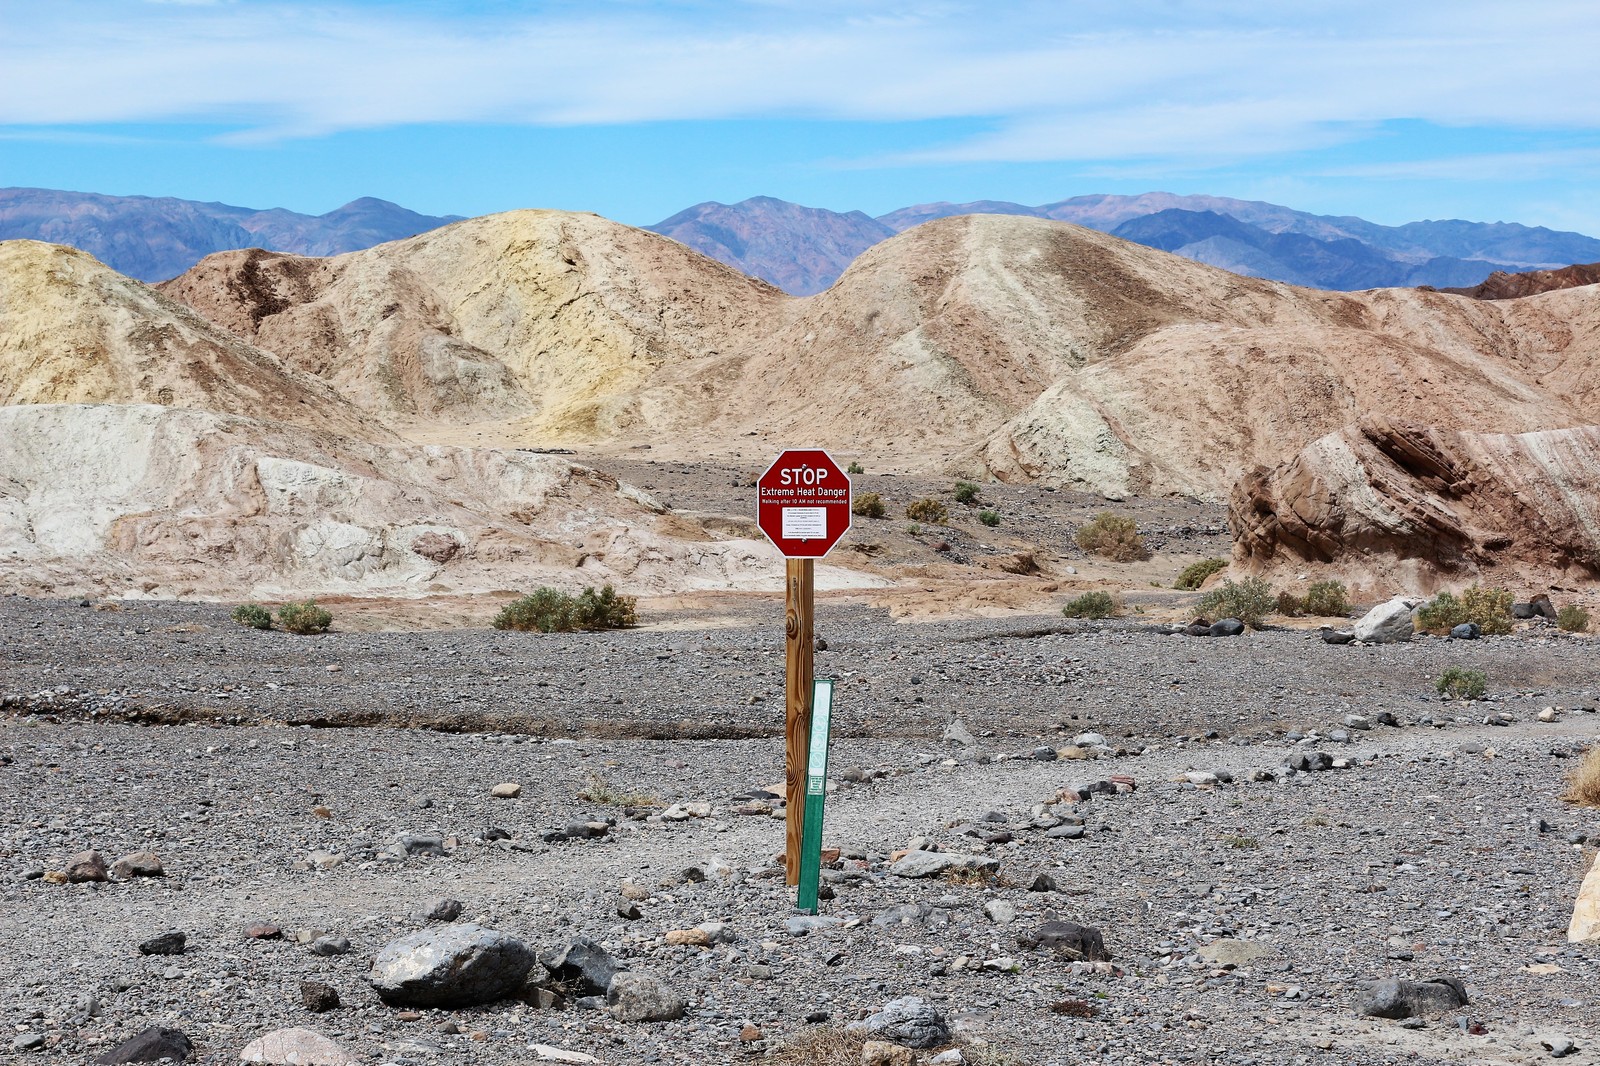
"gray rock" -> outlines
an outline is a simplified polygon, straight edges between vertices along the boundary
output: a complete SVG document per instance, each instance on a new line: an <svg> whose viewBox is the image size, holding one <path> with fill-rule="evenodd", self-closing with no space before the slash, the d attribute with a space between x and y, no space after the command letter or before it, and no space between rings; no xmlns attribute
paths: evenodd
<svg viewBox="0 0 1600 1066"><path fill-rule="evenodd" d="M1368 718L1362 715L1354 714L1349 714L1343 717L1343 724L1346 728L1363 731L1372 729L1372 721Z"/></svg>
<svg viewBox="0 0 1600 1066"><path fill-rule="evenodd" d="M367 979L382 1000L393 1005L457 1007L493 1002L519 991L536 961L532 950L520 941L502 933L467 923L422 930L392 941L378 953Z"/></svg>
<svg viewBox="0 0 1600 1066"><path fill-rule="evenodd" d="M1364 1015L1392 1019L1401 1019L1442 1013L1467 1005L1468 1000L1465 988L1458 978L1443 977L1426 981L1414 981L1395 978L1384 979L1371 984L1357 1001L1357 1010Z"/></svg>
<svg viewBox="0 0 1600 1066"><path fill-rule="evenodd" d="M1073 745L1086 748L1106 746L1105 736L1093 731L1077 734L1073 739Z"/></svg>
<svg viewBox="0 0 1600 1066"><path fill-rule="evenodd" d="M14 1051L29 1051L42 1049L46 1043L46 1037L42 1034L35 1032L23 1032L13 1039L11 1046Z"/></svg>
<svg viewBox="0 0 1600 1066"><path fill-rule="evenodd" d="M805 936L813 932L826 931L846 924L844 919L832 916L814 915L795 915L785 919L785 928L789 935L797 937Z"/></svg>
<svg viewBox="0 0 1600 1066"><path fill-rule="evenodd" d="M1319 635L1324 643L1336 645L1346 645L1352 643L1355 639L1354 631L1342 630L1336 630L1327 625L1323 625L1319 627Z"/></svg>
<svg viewBox="0 0 1600 1066"><path fill-rule="evenodd" d="M1240 620L1232 618L1226 618L1213 623L1209 628L1209 635L1215 637L1228 637L1241 635L1245 631L1245 626Z"/></svg>
<svg viewBox="0 0 1600 1066"><path fill-rule="evenodd" d="M593 995L603 995L613 979L622 968L597 942L585 937L575 937L560 948L541 953L539 960L550 972L554 980L574 984L581 992Z"/></svg>
<svg viewBox="0 0 1600 1066"><path fill-rule="evenodd" d="M1397 597L1375 607L1354 624L1353 631L1356 640L1374 644L1409 641L1415 633L1412 612L1424 601L1410 597Z"/></svg>
<svg viewBox="0 0 1600 1066"><path fill-rule="evenodd" d="M1559 1034L1553 1034L1541 1039L1541 1045L1550 1053L1551 1057L1558 1058L1564 1057L1578 1050L1577 1045L1569 1038Z"/></svg>
<svg viewBox="0 0 1600 1066"><path fill-rule="evenodd" d="M879 1012L861 1021L851 1023L847 1028L853 1031L868 1033L910 1048L927 1049L951 1042L951 1031L943 1015L935 1006L919 997L910 996L891 1001Z"/></svg>
<svg viewBox="0 0 1600 1066"><path fill-rule="evenodd" d="M276 1066L354 1066L361 1061L358 1057L319 1032L302 1028L289 1028L270 1032L248 1043L240 1053L240 1060L246 1063L269 1064Z"/></svg>
<svg viewBox="0 0 1600 1066"><path fill-rule="evenodd" d="M892 865L889 872L896 876L908 878L923 878L940 874L947 870L993 872L999 869L999 860L991 857L912 850Z"/></svg>
<svg viewBox="0 0 1600 1066"><path fill-rule="evenodd" d="M148 955L179 955L184 953L186 942L186 934L180 931L169 931L150 938L140 944L138 949L141 954Z"/></svg>
<svg viewBox="0 0 1600 1066"><path fill-rule="evenodd" d="M1054 761L1058 758L1058 754L1055 748L1047 745L1043 745L1032 749L1030 753L1030 758L1037 761Z"/></svg>
<svg viewBox="0 0 1600 1066"><path fill-rule="evenodd" d="M918 926L924 924L932 912L932 907L923 903L904 903L887 908L872 919L871 924L876 927L903 927Z"/></svg>
<svg viewBox="0 0 1600 1066"><path fill-rule="evenodd" d="M389 850L394 854L405 856L427 855L432 856L443 856L447 855L443 834L436 832L404 832L397 835Z"/></svg>
<svg viewBox="0 0 1600 1066"><path fill-rule="evenodd" d="M166 1059L176 1062L186 1061L193 1054L193 1046L186 1034L176 1029L156 1026L145 1029L92 1060L99 1064L116 1064L154 1062Z"/></svg>
<svg viewBox="0 0 1600 1066"><path fill-rule="evenodd" d="M605 993L606 1004L615 1018L625 1022L669 1021L682 1017L686 1006L685 1001L658 979L650 975L631 972L619 972L611 981Z"/></svg>
<svg viewBox="0 0 1600 1066"><path fill-rule="evenodd" d="M1552 622L1558 621L1559 614L1547 594L1539 593L1530 598L1530 605L1533 609L1536 616L1541 617Z"/></svg>
<svg viewBox="0 0 1600 1066"><path fill-rule="evenodd" d="M1048 950L1086 961L1110 961L1111 955L1105 946L1102 933L1097 928L1080 925L1074 922L1051 920L1044 923L1035 931L1018 935L1017 943L1026 950Z"/></svg>
<svg viewBox="0 0 1600 1066"><path fill-rule="evenodd" d="M337 935L324 935L313 940L309 947L311 953L324 957L329 957L347 954L351 949L350 941L345 937Z"/></svg>
<svg viewBox="0 0 1600 1066"><path fill-rule="evenodd" d="M446 897L441 897L427 900L422 906L419 913L422 921L454 922L464 912L464 905L461 901Z"/></svg>
<svg viewBox="0 0 1600 1066"><path fill-rule="evenodd" d="M1201 958L1218 966L1228 968L1234 968L1247 965L1268 953L1267 947L1258 943L1228 938L1220 938L1200 948L1198 953Z"/></svg>
<svg viewBox="0 0 1600 1066"><path fill-rule="evenodd" d="M1060 890L1059 885L1052 875L1041 872L1035 876L1028 886L1028 891L1035 892L1056 892Z"/></svg>
<svg viewBox="0 0 1600 1066"><path fill-rule="evenodd" d="M1530 620L1537 616L1537 612L1533 604L1518 602L1512 604L1510 610L1511 615L1514 619L1521 620Z"/></svg>
<svg viewBox="0 0 1600 1066"><path fill-rule="evenodd" d="M952 720L943 732L943 740L948 745L964 747L970 747L976 745L976 740L959 720Z"/></svg>
<svg viewBox="0 0 1600 1066"><path fill-rule="evenodd" d="M1449 636L1454 639L1463 640L1478 640L1481 632L1479 625L1473 622L1466 622L1455 626L1450 631Z"/></svg>

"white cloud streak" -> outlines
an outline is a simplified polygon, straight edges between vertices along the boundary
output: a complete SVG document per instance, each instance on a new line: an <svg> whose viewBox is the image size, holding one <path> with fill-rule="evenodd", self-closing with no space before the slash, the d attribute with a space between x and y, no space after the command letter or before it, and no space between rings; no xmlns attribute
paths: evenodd
<svg viewBox="0 0 1600 1066"><path fill-rule="evenodd" d="M1236 159L1324 146L1388 120L1555 131L1600 132L1600 82L1592 74L1600 43L1600 6L1584 0L1546 0L1516 10L1482 0L1357 0L1266 5L1243 0L901 4L889 0L640 2L332 5L270 0L236 3L0 0L0 125L52 127L181 121L221 123L237 141L270 141L416 123L481 122L560 126L705 119L972 120L990 132L878 162L899 163Z"/></svg>

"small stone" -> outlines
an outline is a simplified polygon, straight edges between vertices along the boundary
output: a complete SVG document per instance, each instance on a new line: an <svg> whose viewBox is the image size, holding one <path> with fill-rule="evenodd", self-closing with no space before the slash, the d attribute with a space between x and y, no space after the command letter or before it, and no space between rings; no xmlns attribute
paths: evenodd
<svg viewBox="0 0 1600 1066"><path fill-rule="evenodd" d="M314 1013L322 1013L336 1009L341 1005L339 994L332 986L320 981L304 980L300 982L301 1002L305 1009Z"/></svg>
<svg viewBox="0 0 1600 1066"><path fill-rule="evenodd" d="M511 995L522 987L535 962L534 953L520 941L508 935L467 923L427 928L392 941L378 953L368 978L378 995L391 1005L459 1007L486 1003Z"/></svg>
<svg viewBox="0 0 1600 1066"><path fill-rule="evenodd" d="M1578 1050L1577 1046L1571 1039L1561 1035L1552 1035L1541 1039L1541 1045L1555 1058L1564 1057Z"/></svg>
<svg viewBox="0 0 1600 1066"><path fill-rule="evenodd" d="M140 953L148 956L153 955L169 956L183 954L186 946L186 934L180 931L169 931L146 940L137 947Z"/></svg>
<svg viewBox="0 0 1600 1066"><path fill-rule="evenodd" d="M156 1062L165 1059L180 1063L193 1055L193 1046L186 1034L177 1029L156 1026L145 1029L97 1057L94 1062L100 1064L114 1064Z"/></svg>
<svg viewBox="0 0 1600 1066"><path fill-rule="evenodd" d="M575 937L561 947L541 953L539 959L557 981L571 983L581 992L602 996L620 970L619 964L597 942L585 937Z"/></svg>
<svg viewBox="0 0 1600 1066"><path fill-rule="evenodd" d="M763 1040L764 1036L763 1031L758 1027L751 1023L746 1023L742 1028L740 1034L740 1041L746 1043L751 1043Z"/></svg>
<svg viewBox="0 0 1600 1066"><path fill-rule="evenodd" d="M13 1039L11 1047L16 1051L28 1051L42 1049L46 1043L46 1037L42 1034L34 1032L23 1032Z"/></svg>
<svg viewBox="0 0 1600 1066"><path fill-rule="evenodd" d="M434 832L421 833L411 832L404 832L397 835L390 849L391 853L406 856L444 856L448 854L443 834Z"/></svg>
<svg viewBox="0 0 1600 1066"><path fill-rule="evenodd" d="M1356 1003L1358 1012L1365 1015L1393 1019L1400 1019L1441 1013L1467 1005L1468 1001L1465 989L1460 980L1451 976L1425 981L1414 981L1392 978L1382 980L1371 984Z"/></svg>
<svg viewBox="0 0 1600 1066"><path fill-rule="evenodd" d="M543 1044L536 1043L529 1046L539 1061L548 1061L577 1064L596 1063L602 1061L588 1054Z"/></svg>
<svg viewBox="0 0 1600 1066"><path fill-rule="evenodd" d="M1051 874L1041 872L1035 876L1028 886L1028 891L1035 892L1056 892L1060 890L1057 882Z"/></svg>
<svg viewBox="0 0 1600 1066"><path fill-rule="evenodd" d="M124 880L136 877L161 877L165 875L164 867L159 857L152 851L136 851L123 856L112 865L111 872L117 877Z"/></svg>
<svg viewBox="0 0 1600 1066"><path fill-rule="evenodd" d="M309 949L313 954L324 957L329 957L347 954L351 949L350 941L345 937L337 935L326 935L317 938L311 943Z"/></svg>
<svg viewBox="0 0 1600 1066"><path fill-rule="evenodd" d="M268 1033L247 1044L240 1054L240 1059L246 1063L273 1064L277 1066L354 1066L361 1061L359 1057L343 1048L321 1033L303 1028L288 1028Z"/></svg>
<svg viewBox="0 0 1600 1066"><path fill-rule="evenodd" d="M243 927L242 933L246 938L267 940L278 939L282 936L282 928L276 924L269 922L252 922Z"/></svg>
<svg viewBox="0 0 1600 1066"><path fill-rule="evenodd" d="M1053 951L1071 958L1092 961L1110 961L1111 955L1105 946L1102 933L1098 929L1067 921L1051 920L1045 922L1035 931L1017 936L1018 945L1027 950L1044 950Z"/></svg>
<svg viewBox="0 0 1600 1066"><path fill-rule="evenodd" d="M1449 637L1458 640L1478 640L1481 634L1481 627L1475 622L1465 622L1455 626L1450 630Z"/></svg>
<svg viewBox="0 0 1600 1066"><path fill-rule="evenodd" d="M908 996L888 1002L881 1011L861 1021L851 1023L847 1028L853 1031L869 1033L908 1048L927 1049L950 1043L951 1036L948 1024L938 1008L920 997Z"/></svg>
<svg viewBox="0 0 1600 1066"><path fill-rule="evenodd" d="M512 782L503 782L492 787L491 794L494 798L507 799L514 799L520 797L522 789L520 784Z"/></svg>
<svg viewBox="0 0 1600 1066"><path fill-rule="evenodd" d="M1017 908L1009 902L1004 900L993 900L984 905L983 912L993 922L998 925L1005 925L1014 921L1017 915Z"/></svg>
<svg viewBox="0 0 1600 1066"><path fill-rule="evenodd" d="M1246 627L1240 620L1232 618L1226 618L1213 623L1209 628L1209 636L1216 637L1229 637L1241 635Z"/></svg>
<svg viewBox="0 0 1600 1066"><path fill-rule="evenodd" d="M109 879L105 858L97 851L90 850L75 855L68 860L65 871L66 881L70 883L105 882Z"/></svg>
<svg viewBox="0 0 1600 1066"><path fill-rule="evenodd" d="M632 921L638 920L643 916L636 903L624 897L617 900L616 911L617 915L625 920Z"/></svg>
<svg viewBox="0 0 1600 1066"><path fill-rule="evenodd" d="M464 911L464 904L459 900L446 897L437 897L425 901L420 910L420 915L423 921L452 922L461 916Z"/></svg>
<svg viewBox="0 0 1600 1066"><path fill-rule="evenodd" d="M665 942L672 946L687 946L703 948L711 947L711 940L708 934L700 929L681 929L668 931L665 935Z"/></svg>
<svg viewBox="0 0 1600 1066"><path fill-rule="evenodd" d="M1345 728L1361 731L1371 730L1373 724L1371 720L1365 716L1356 714L1348 714L1341 720Z"/></svg>
<svg viewBox="0 0 1600 1066"><path fill-rule="evenodd" d="M686 1007L685 1001L657 978L644 974L626 971L615 974L605 993L605 1002L613 1016L624 1022L645 1022L674 1020L682 1016Z"/></svg>
<svg viewBox="0 0 1600 1066"><path fill-rule="evenodd" d="M1203 959L1219 967L1234 968L1247 965L1267 954L1267 947L1258 943L1227 938L1220 938L1201 947L1197 954Z"/></svg>
<svg viewBox="0 0 1600 1066"><path fill-rule="evenodd" d="M915 1060L914 1052L910 1048L893 1042L878 1040L868 1040L862 1046L861 1066L914 1066Z"/></svg>
<svg viewBox="0 0 1600 1066"><path fill-rule="evenodd" d="M948 745L963 747L973 747L977 741L959 720L952 720L944 731L942 740Z"/></svg>
<svg viewBox="0 0 1600 1066"><path fill-rule="evenodd" d="M1558 713L1554 707L1547 707L1538 712L1537 720L1542 723L1552 723L1558 721Z"/></svg>

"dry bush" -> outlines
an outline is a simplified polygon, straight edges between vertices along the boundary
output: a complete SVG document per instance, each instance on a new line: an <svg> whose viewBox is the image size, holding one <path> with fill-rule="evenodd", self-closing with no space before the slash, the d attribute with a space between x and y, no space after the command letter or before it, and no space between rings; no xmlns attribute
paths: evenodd
<svg viewBox="0 0 1600 1066"><path fill-rule="evenodd" d="M1280 591L1277 597L1277 613L1286 617L1299 617L1306 612L1306 603L1290 591Z"/></svg>
<svg viewBox="0 0 1600 1066"><path fill-rule="evenodd" d="M1562 798L1570 803L1591 808L1600 808L1600 745L1590 749L1581 761L1569 772L1567 780L1567 789Z"/></svg>
<svg viewBox="0 0 1600 1066"><path fill-rule="evenodd" d="M1076 531L1075 540L1082 550L1119 562L1128 562L1146 558L1148 554L1133 518L1103 511L1090 522L1082 526Z"/></svg>
<svg viewBox="0 0 1600 1066"><path fill-rule="evenodd" d="M1306 614L1322 617L1332 617L1347 616L1351 610L1346 587L1342 582L1333 580L1311 583L1303 600L1303 608Z"/></svg>
<svg viewBox="0 0 1600 1066"><path fill-rule="evenodd" d="M863 1048L868 1038L864 1033L820 1026L800 1030L787 1038L767 1060L780 1066L860 1066Z"/></svg>
<svg viewBox="0 0 1600 1066"><path fill-rule="evenodd" d="M1085 592L1067 603L1063 608L1063 614L1068 618L1101 619L1111 617L1116 613L1117 605L1115 599L1111 594L1101 591Z"/></svg>
<svg viewBox="0 0 1600 1066"><path fill-rule="evenodd" d="M312 601L307 601L302 603L285 603L278 608L277 615L278 624L288 632L303 635L327 632L333 620L332 614Z"/></svg>
<svg viewBox="0 0 1600 1066"><path fill-rule="evenodd" d="M1197 604L1198 610L1208 619L1235 618L1252 628L1258 628L1263 620L1274 608L1276 600L1268 583L1260 577L1249 577L1237 583L1227 579L1204 595Z"/></svg>
<svg viewBox="0 0 1600 1066"><path fill-rule="evenodd" d="M940 525L946 524L948 516L945 505L937 499L931 497L915 500L906 508L906 517L916 522L924 522Z"/></svg>
<svg viewBox="0 0 1600 1066"><path fill-rule="evenodd" d="M1588 612L1581 607L1569 604L1559 609L1557 619L1558 627L1564 632L1586 632L1590 624L1590 617Z"/></svg>
<svg viewBox="0 0 1600 1066"><path fill-rule="evenodd" d="M1174 583L1173 588L1181 590L1198 590L1208 578L1227 567L1227 561L1221 558L1209 558L1188 565L1182 570Z"/></svg>
<svg viewBox="0 0 1600 1066"><path fill-rule="evenodd" d="M885 517L887 512L886 507L879 493L873 492L867 492L853 498L851 510L853 514L857 516L875 519L881 519Z"/></svg>

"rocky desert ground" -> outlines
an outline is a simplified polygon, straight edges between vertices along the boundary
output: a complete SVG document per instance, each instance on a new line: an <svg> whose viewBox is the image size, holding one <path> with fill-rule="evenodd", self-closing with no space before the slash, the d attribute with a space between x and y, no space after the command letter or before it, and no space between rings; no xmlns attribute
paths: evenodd
<svg viewBox="0 0 1600 1066"><path fill-rule="evenodd" d="M820 594L818 674L839 680L821 914L800 915L782 878L783 608L779 590L647 597L636 630L547 636L486 629L494 599L334 600L335 631L315 637L244 629L216 603L3 597L0 843L10 977L0 994L18 1061L88 1062L153 1026L182 1031L200 1063L236 1062L254 1040L287 1027L315 1030L330 1061L406 1064L454 1062L862 1062L862 1042L893 1037L868 1053L975 1063L1510 1063L1600 1060L1595 949L1566 943L1567 919L1593 853L1594 812L1562 802L1565 779L1600 727L1597 642L1535 621L1502 638L1331 646L1304 622L1225 639L1163 634L1151 623L1187 617L1194 595L1164 589L1182 561L1226 550L1222 508L1183 501L1126 501L1157 549L1152 561L1117 565L1083 556L1066 533L1106 501L1067 492L993 486L984 491L1009 518L1000 531L951 527L939 552L899 521L861 524L850 536L900 581ZM645 981L664 1020L637 1020L566 970L491 1003L456 1008L385 1003L368 979L376 958L398 937L501 933L544 955L530 982L581 937ZM748 491L737 468L626 459L607 469L689 514L728 513ZM1370 982L1460 980L1467 1005L1402 1021L1360 1013ZM1125 616L1100 623L1063 619L1060 601L1112 579L1128 588ZM55 884L90 849L107 861L152 852L163 874ZM1449 665L1485 672L1487 700L1447 702L1432 682ZM1025 545L1048 572L1025 577L979 566L972 557L1009 558ZM936 490L935 482L868 474L862 483L908 499ZM915 1026L850 1032L908 996ZM951 870L906 870L898 854L907 848ZM176 931L181 954L142 954ZM1101 952L1059 931L1098 930Z"/></svg>

